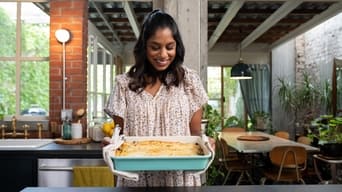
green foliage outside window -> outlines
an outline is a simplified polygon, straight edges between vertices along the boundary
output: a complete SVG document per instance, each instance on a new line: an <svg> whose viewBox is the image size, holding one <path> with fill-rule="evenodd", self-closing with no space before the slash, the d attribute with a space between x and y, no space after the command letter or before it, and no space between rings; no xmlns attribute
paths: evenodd
<svg viewBox="0 0 342 192"><path fill-rule="evenodd" d="M13 58L16 56L16 21L12 20L6 13L3 8L0 7L0 57L10 58L10 61L0 60L0 65L1 69L0 76L0 93L4 101L2 101L5 105L7 115L11 115L16 114L16 87L17 75L20 77L20 105L21 111L29 108L33 105L37 105L48 111L49 107L49 61L31 61L33 60L25 61L21 60L17 65L20 65L21 73L17 74L16 63ZM22 31L21 36L21 47L22 53L21 57L49 57L49 24L24 23L22 20L21 27Z"/></svg>
<svg viewBox="0 0 342 192"><path fill-rule="evenodd" d="M15 56L15 49L16 51L15 43L12 42L16 42L16 28L15 23L13 23L9 17L1 7L0 8L0 53L0 57L3 56Z"/></svg>

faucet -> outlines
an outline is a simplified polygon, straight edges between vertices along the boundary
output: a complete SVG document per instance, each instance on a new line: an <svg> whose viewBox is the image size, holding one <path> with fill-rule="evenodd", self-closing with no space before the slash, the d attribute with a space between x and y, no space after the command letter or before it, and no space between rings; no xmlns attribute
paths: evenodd
<svg viewBox="0 0 342 192"><path fill-rule="evenodd" d="M14 115L11 120L12 130L12 132L6 132L7 125L4 125L4 124L0 126L0 129L2 129L1 136L2 134L2 139L3 139L7 136L14 138L18 136L19 136L23 135L25 139L27 139L29 134L28 135L28 130L30 127L30 126L26 124L21 127L25 130L24 131L23 133L20 133L16 131L17 121Z"/></svg>
<svg viewBox="0 0 342 192"><path fill-rule="evenodd" d="M41 132L43 128L43 124L41 123L37 123L38 134L38 138L41 139L42 137Z"/></svg>
<svg viewBox="0 0 342 192"><path fill-rule="evenodd" d="M12 118L12 122L11 120L12 124L12 136L16 137L16 121L17 121L14 115Z"/></svg>
<svg viewBox="0 0 342 192"><path fill-rule="evenodd" d="M1 136L2 134L2 139L6 138L5 137L5 130L7 127L7 125L2 124L0 127L2 131Z"/></svg>

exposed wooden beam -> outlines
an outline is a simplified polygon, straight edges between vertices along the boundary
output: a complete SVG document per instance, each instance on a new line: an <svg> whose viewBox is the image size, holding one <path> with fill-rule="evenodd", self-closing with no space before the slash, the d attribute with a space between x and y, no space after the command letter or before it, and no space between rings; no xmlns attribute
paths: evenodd
<svg viewBox="0 0 342 192"><path fill-rule="evenodd" d="M152 2L152 0L93 0L91 1L98 2L119 2L128 1L143 2Z"/></svg>
<svg viewBox="0 0 342 192"><path fill-rule="evenodd" d="M303 2L335 2L340 0L303 0ZM284 2L284 0L262 0L260 1L267 2ZM222 1L230 1L232 0L220 0ZM218 1L216 0L208 0L211 1ZM255 0L247 0L250 1L254 1L255 3ZM221 1L219 0L217 0L219 1Z"/></svg>
<svg viewBox="0 0 342 192"><path fill-rule="evenodd" d="M99 15L103 20L105 24L112 33L114 38L121 48L122 44L119 38L116 33L112 27L109 23L107 19L100 8L99 7L94 1L90 1L92 4L94 8L95 8Z"/></svg>
<svg viewBox="0 0 342 192"><path fill-rule="evenodd" d="M133 8L131 4L131 2L129 2L126 0L123 3L123 7L128 18L130 24L134 33L136 38L138 39L140 32L139 28L140 28L138 23L136 15Z"/></svg>
<svg viewBox="0 0 342 192"><path fill-rule="evenodd" d="M300 5L303 1L301 0L290 0L286 2L261 24L250 34L241 42L241 49L243 49L250 45L254 41L269 29L274 25L280 20L287 15L293 10Z"/></svg>
<svg viewBox="0 0 342 192"><path fill-rule="evenodd" d="M208 47L209 50L213 47L221 35L225 30L226 28L238 12L244 3L244 0L236 0L232 2L227 10L223 16L220 22L216 28L214 32L211 36L209 40Z"/></svg>
<svg viewBox="0 0 342 192"><path fill-rule="evenodd" d="M307 22L303 24L297 28L281 38L272 44L271 44L270 48L273 48L291 39L292 39L316 26L329 19L342 12L342 2L334 4L333 5L323 12L321 14L317 15Z"/></svg>
<svg viewBox="0 0 342 192"><path fill-rule="evenodd" d="M319 2L323 1L328 2L335 2L339 0L304 0L304 2ZM121 2L125 0L123 0L92 0L95 2ZM208 0L208 2L212 1L219 2L230 2L235 0ZM127 0L127 1L144 2L151 2L154 0ZM284 2L284 0L263 0L261 1L268 2ZM247 0L250 1L256 1L254 0ZM43 0L41 1L45 1L47 0Z"/></svg>

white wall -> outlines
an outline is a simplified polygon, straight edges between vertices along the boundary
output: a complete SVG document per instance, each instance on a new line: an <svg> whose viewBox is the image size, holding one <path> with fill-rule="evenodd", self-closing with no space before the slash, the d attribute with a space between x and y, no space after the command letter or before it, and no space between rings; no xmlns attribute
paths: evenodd
<svg viewBox="0 0 342 192"><path fill-rule="evenodd" d="M292 40L277 47L272 50L272 90L273 94L272 103L272 114L273 130L289 130L293 137L294 125L288 123L290 120L286 113L283 112L278 100L277 91L277 78L282 76L293 82L295 81L295 73L300 73L302 70L307 71L314 71L317 79L323 81L326 79L331 79L333 60L334 57L342 57L342 13L336 16L313 28L302 35L297 41L302 41L305 43L296 46L296 40ZM302 53L304 58L304 63L296 61L296 58L302 57ZM301 52L296 52L297 47Z"/></svg>
<svg viewBox="0 0 342 192"><path fill-rule="evenodd" d="M293 117L289 116L281 107L279 101L278 93L279 83L278 78L285 78L293 83L295 79L295 42L296 41L292 40L288 42L281 45L277 47L272 50L272 68L271 66L272 82L271 86L272 88L272 126L273 130L286 130L293 134L292 131L294 126L292 122Z"/></svg>

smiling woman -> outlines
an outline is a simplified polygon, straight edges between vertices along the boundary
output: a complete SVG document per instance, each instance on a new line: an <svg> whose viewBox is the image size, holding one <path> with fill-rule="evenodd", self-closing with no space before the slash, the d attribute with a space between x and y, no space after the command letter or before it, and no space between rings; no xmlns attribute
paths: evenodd
<svg viewBox="0 0 342 192"><path fill-rule="evenodd" d="M199 136L201 133L201 126L202 108L208 99L207 95L197 73L189 68L183 66L185 51L183 43L176 23L170 15L160 10L154 10L146 16L140 35L134 49L135 63L128 73L117 76L114 88L109 97L105 108L105 112L114 119L115 123L121 125L124 136ZM166 168L159 171L139 173L139 181L130 180L118 174L117 186L143 186L147 187L156 186L201 186L201 179L199 174L191 174L182 170L170 171Z"/></svg>

